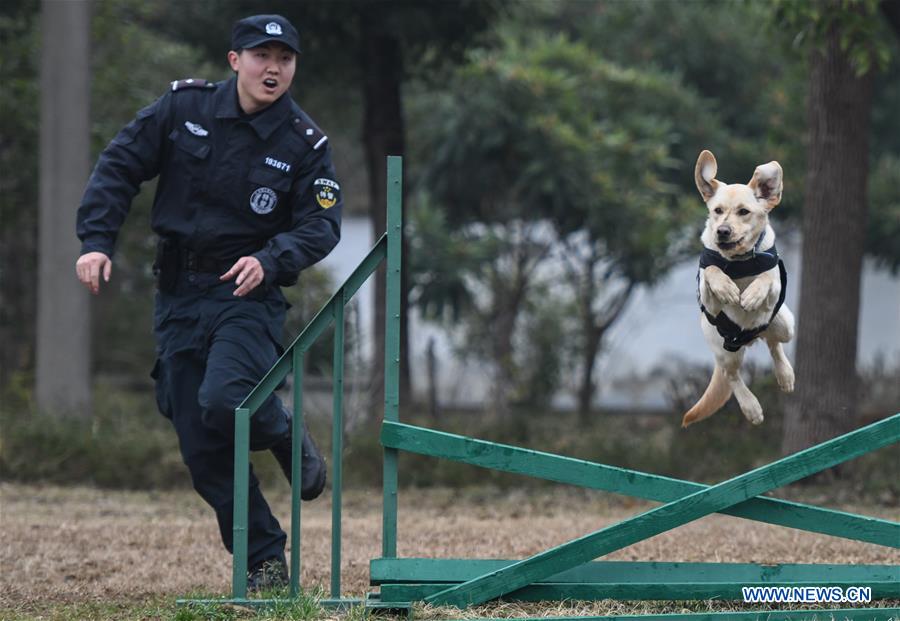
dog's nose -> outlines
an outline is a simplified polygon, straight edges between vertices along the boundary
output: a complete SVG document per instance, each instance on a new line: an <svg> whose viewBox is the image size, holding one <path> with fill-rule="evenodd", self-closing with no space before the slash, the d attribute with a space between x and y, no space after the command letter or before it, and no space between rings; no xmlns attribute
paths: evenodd
<svg viewBox="0 0 900 621"><path fill-rule="evenodd" d="M722 225L717 228L717 236L720 238L726 238L730 236L732 232L731 227L726 225Z"/></svg>

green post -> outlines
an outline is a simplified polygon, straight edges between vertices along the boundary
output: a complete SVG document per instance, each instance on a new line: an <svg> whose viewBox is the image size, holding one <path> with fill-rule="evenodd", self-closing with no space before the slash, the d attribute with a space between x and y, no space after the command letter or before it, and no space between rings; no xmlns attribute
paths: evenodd
<svg viewBox="0 0 900 621"><path fill-rule="evenodd" d="M233 598L238 599L246 598L247 592L248 534L249 450L250 418L250 410L246 408L238 408L235 412L234 461L234 495L233 518Z"/></svg>
<svg viewBox="0 0 900 621"><path fill-rule="evenodd" d="M331 592L332 598L340 598L341 568L341 541L342 467L343 426L344 318L345 292L343 288L336 297L333 308L335 326L333 360L333 411L332 474L332 535Z"/></svg>
<svg viewBox="0 0 900 621"><path fill-rule="evenodd" d="M301 498L300 493L302 478L302 459L301 455L303 436L303 387L304 353L299 347L295 347L291 350L293 373L293 402L292 447L291 528L290 587L290 595L295 598L300 593L301 553Z"/></svg>
<svg viewBox="0 0 900 621"><path fill-rule="evenodd" d="M399 422L400 311L401 277L402 203L402 157L390 155L387 159L387 231L388 243L386 264L386 307L384 383L385 404L384 421ZM383 557L392 558L397 556L397 506L398 470L397 461L398 453L396 449L385 448L383 472Z"/></svg>

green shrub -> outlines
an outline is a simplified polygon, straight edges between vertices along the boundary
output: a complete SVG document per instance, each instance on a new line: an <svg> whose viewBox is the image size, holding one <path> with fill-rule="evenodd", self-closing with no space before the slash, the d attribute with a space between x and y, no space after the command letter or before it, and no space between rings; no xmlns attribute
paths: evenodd
<svg viewBox="0 0 900 621"><path fill-rule="evenodd" d="M445 411L437 419L406 413L401 416L404 422L476 438L699 482L716 483L779 458L782 415L779 393L770 374L763 373L751 385L766 411L766 422L756 428L746 421L733 400L714 416L688 429L680 429L681 412L596 412L585 425L574 412L518 410L503 418L472 411ZM152 393L98 388L93 420L58 419L35 413L27 390L8 391L0 411L0 475L1 479L60 484L87 484L110 488L151 489L190 487L190 478L179 454L177 439L171 424L156 412ZM847 463L832 482L816 481L801 488L778 491L780 495L853 501L861 498L896 505L900 490L896 477L896 460L888 448ZM400 457L400 485L411 487L452 487L488 486L498 489L539 489L556 483L403 452ZM345 438L343 461L345 487L374 487L381 486L383 449L380 444L380 420L360 425ZM265 486L287 485L273 457L267 452L253 453L254 470ZM333 473L330 420L315 415L307 422Z"/></svg>

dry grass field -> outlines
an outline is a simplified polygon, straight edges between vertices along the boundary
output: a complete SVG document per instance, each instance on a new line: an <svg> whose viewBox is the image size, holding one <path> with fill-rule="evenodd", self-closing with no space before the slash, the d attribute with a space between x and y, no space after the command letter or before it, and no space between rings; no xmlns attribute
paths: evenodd
<svg viewBox="0 0 900 621"><path fill-rule="evenodd" d="M230 588L230 556L222 549L212 513L193 492L130 492L1 484L0 493L0 619L127 618L183 618L174 613L174 599L192 594L226 595ZM522 558L652 507L605 494L566 489L522 492L475 489L462 492L435 490L401 491L399 551L402 556L447 557ZM900 555L896 550L715 515L609 555L609 559L670 561L880 563L900 564ZM368 560L380 554L381 503L380 490L351 490L344 493L343 594L361 596L368 590ZM303 506L303 585L329 587L330 497ZM269 493L284 528L289 524L289 496L285 485ZM896 520L900 515L896 507L844 507L839 508ZM619 604L608 604L606 608L592 608L593 614L624 611Z"/></svg>

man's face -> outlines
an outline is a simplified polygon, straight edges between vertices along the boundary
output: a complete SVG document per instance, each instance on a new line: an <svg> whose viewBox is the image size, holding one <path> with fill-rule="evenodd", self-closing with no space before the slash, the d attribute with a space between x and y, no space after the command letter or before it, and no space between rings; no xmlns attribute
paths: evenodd
<svg viewBox="0 0 900 621"><path fill-rule="evenodd" d="M232 51L228 52L228 59L232 68L237 74L237 86L240 105L246 114L252 114L272 104L288 90L293 79L296 67L296 55L292 49L280 43L269 43L263 46L243 50L239 53Z"/></svg>

